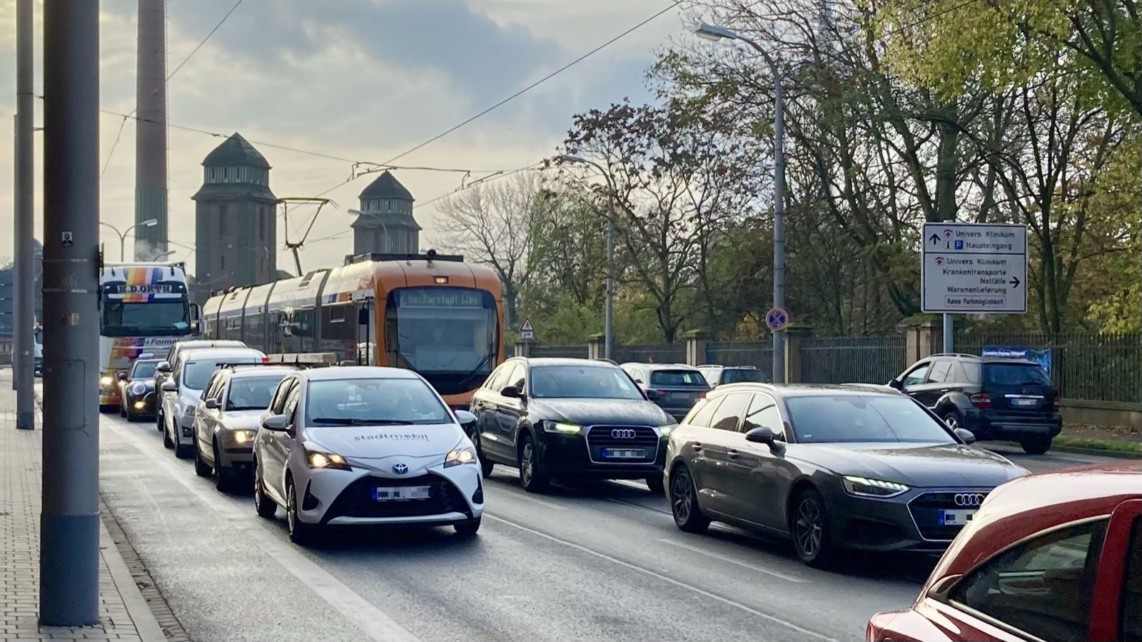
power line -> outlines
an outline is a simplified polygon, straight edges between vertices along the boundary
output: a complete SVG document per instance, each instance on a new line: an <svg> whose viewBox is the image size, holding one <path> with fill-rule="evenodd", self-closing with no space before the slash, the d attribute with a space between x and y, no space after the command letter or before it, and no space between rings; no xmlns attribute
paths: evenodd
<svg viewBox="0 0 1142 642"><path fill-rule="evenodd" d="M623 38L670 11L680 4L682 0L675 0L670 5L574 60L544 77L458 124L394 157L383 164L388 165L433 143L442 138L462 128L521 96L608 47Z"/></svg>

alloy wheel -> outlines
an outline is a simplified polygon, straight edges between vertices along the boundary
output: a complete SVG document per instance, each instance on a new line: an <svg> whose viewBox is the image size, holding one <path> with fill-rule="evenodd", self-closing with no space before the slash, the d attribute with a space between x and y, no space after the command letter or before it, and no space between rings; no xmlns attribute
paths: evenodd
<svg viewBox="0 0 1142 642"><path fill-rule="evenodd" d="M818 555L821 549L823 530L822 516L820 507L813 498L804 498L799 504L795 523L796 527L795 537L798 548L801 552L803 557L810 559Z"/></svg>
<svg viewBox="0 0 1142 642"><path fill-rule="evenodd" d="M675 475L671 483L672 499L672 506L676 519L682 522L688 521L692 513L693 508L692 499L692 491L693 485L688 472L680 469Z"/></svg>

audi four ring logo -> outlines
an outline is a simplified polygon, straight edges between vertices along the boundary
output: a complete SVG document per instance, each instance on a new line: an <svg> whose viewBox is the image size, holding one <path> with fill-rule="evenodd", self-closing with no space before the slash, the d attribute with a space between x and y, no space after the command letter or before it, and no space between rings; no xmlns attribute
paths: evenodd
<svg viewBox="0 0 1142 642"><path fill-rule="evenodd" d="M984 500L984 494L980 493L964 493L954 495L954 502L956 506L967 507L977 507L981 505Z"/></svg>
<svg viewBox="0 0 1142 642"><path fill-rule="evenodd" d="M619 439L633 439L636 437L637 433L635 429L612 429L611 434L612 438Z"/></svg>

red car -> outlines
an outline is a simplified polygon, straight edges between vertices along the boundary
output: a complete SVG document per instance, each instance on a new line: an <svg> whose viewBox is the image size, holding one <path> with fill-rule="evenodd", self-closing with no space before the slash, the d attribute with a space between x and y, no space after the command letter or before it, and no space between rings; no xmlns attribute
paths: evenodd
<svg viewBox="0 0 1142 642"><path fill-rule="evenodd" d="M1004 484L995 489L946 551L910 610L884 612L873 616L866 627L867 642L1142 642L1142 463L1126 462L1119 464L1028 476Z"/></svg>

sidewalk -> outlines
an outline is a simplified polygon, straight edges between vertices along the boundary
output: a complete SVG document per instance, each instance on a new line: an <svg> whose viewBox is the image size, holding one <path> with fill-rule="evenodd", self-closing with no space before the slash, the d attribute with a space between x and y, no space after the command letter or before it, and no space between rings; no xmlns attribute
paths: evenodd
<svg viewBox="0 0 1142 642"><path fill-rule="evenodd" d="M39 525L41 501L41 418L37 409L36 431L20 431L15 428L15 396L11 382L11 369L0 369L0 641L51 640L107 640L149 642L165 642L166 638L106 527L101 521L100 625L78 628L38 626Z"/></svg>

